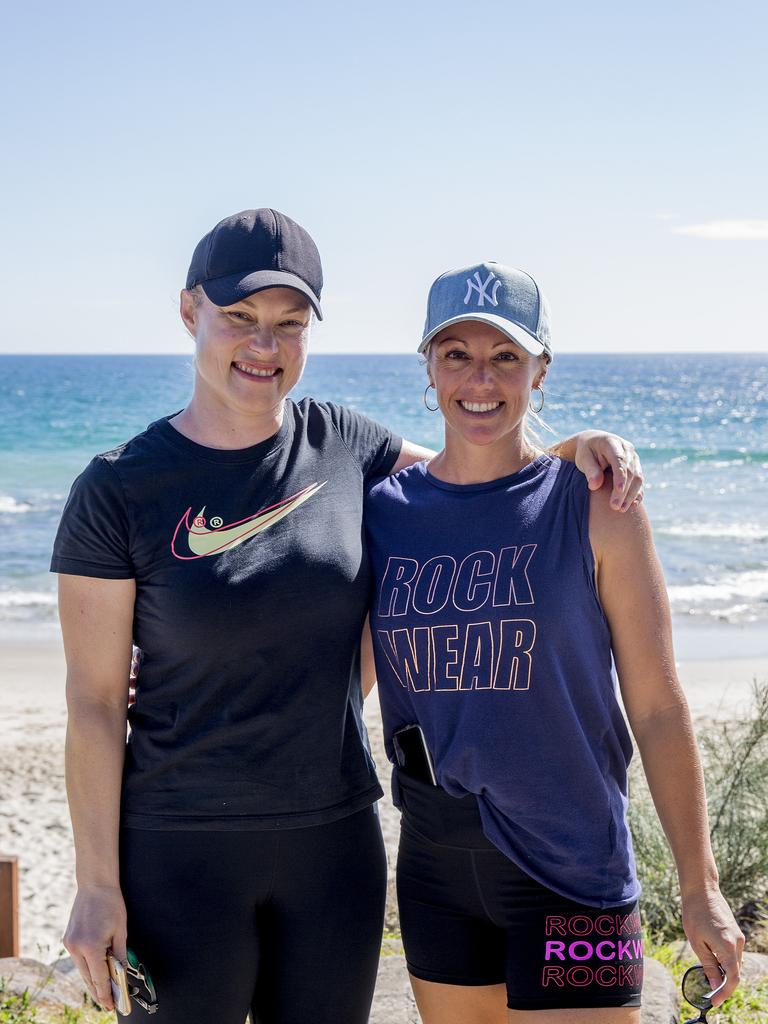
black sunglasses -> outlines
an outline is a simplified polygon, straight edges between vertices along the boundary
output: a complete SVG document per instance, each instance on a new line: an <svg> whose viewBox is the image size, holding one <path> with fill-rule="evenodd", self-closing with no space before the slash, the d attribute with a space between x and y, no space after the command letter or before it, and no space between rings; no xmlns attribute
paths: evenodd
<svg viewBox="0 0 768 1024"><path fill-rule="evenodd" d="M702 1022L707 1023L706 1012L712 1008L712 998L723 989L727 982L727 977L722 967L718 963L718 968L722 976L721 984L713 990L702 965L696 965L688 969L685 973L682 980L682 993L687 1002L699 1010L699 1016L688 1021L684 1024L698 1024Z"/></svg>

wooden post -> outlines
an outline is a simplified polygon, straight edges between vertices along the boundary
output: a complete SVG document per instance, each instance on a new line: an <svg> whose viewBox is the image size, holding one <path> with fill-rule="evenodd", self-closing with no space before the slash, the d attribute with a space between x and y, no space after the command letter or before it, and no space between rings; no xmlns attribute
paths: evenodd
<svg viewBox="0 0 768 1024"><path fill-rule="evenodd" d="M0 958L19 956L19 911L18 866L17 858L8 856L0 855Z"/></svg>

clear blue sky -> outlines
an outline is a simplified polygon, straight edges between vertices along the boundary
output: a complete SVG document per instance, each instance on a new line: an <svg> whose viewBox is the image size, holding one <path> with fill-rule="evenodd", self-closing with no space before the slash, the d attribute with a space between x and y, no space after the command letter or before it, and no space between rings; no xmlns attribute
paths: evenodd
<svg viewBox="0 0 768 1024"><path fill-rule="evenodd" d="M662 3L480 2L301 3L86 2L14 4L4 15L0 45L2 128L0 273L5 284L0 352L185 352L190 346L174 311L193 246L219 218L246 207L273 206L300 221L315 237L324 259L326 319L312 339L317 351L410 351L417 345L429 283L442 270L489 258L526 268L540 280L552 303L556 351L751 351L768 349L768 125L768 7L763 3Z"/></svg>

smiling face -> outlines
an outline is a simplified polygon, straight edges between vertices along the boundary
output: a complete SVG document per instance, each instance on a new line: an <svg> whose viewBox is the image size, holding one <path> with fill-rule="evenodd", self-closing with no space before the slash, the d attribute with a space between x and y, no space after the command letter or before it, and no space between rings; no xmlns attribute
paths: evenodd
<svg viewBox="0 0 768 1024"><path fill-rule="evenodd" d="M209 408L236 415L268 415L277 414L286 395L301 377L306 359L311 316L309 302L298 292L290 288L276 287L258 292L231 306L219 307L212 303L200 288L195 293L185 290L181 292L181 314L183 322L195 340L195 398Z"/></svg>
<svg viewBox="0 0 768 1024"><path fill-rule="evenodd" d="M453 441L481 446L508 445L512 442L524 445L523 428L532 390L541 384L546 374L546 363L543 357L530 355L493 326L479 321L464 321L446 328L434 337L430 345L427 368L430 381L436 389L437 399L446 424L446 449Z"/></svg>

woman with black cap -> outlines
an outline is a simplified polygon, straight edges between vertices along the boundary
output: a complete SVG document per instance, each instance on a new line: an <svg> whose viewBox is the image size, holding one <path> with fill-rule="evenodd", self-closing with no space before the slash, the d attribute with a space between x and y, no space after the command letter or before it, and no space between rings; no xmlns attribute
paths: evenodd
<svg viewBox="0 0 768 1024"><path fill-rule="evenodd" d="M77 894L64 941L95 999L112 1008L106 951L124 961L127 942L154 975L161 1022L241 1024L249 1010L256 1021L349 1024L366 1021L375 981L384 905L386 863L374 803L381 795L362 725L359 644L368 598L368 569L361 534L363 485L428 454L357 413L328 403L286 400L304 368L312 313L319 317L322 276L318 252L308 233L283 214L261 208L222 220L197 246L181 301L181 318L195 341L195 389L188 405L112 451L97 456L73 485L56 539L51 569L60 574L60 614L67 658L67 781L76 847ZM641 487L631 448L616 438L594 435L579 442L580 466L599 484L603 467L613 467L617 505L628 508ZM133 641L143 650L143 661L126 744L127 673Z"/></svg>

